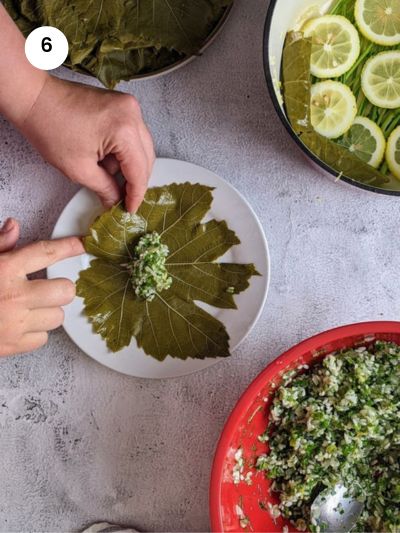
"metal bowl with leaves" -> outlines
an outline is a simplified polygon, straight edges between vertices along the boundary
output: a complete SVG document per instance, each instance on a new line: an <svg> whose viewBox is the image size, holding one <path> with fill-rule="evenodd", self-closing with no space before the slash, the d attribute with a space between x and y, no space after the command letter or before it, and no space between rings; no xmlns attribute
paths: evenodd
<svg viewBox="0 0 400 533"><path fill-rule="evenodd" d="M317 146L310 137L306 127L302 128L301 121L295 122L289 118L288 107L285 103L282 80L284 75L285 63L285 52L289 53L294 61L288 60L286 64L292 78L292 88L305 86L308 81L308 74L309 66L303 59L301 47L304 42L293 40L292 45L292 50L289 50L287 38L289 31L294 35L299 33L305 21L328 12L334 5L334 0L271 0L269 6L266 19L263 45L265 74L268 88L275 109L282 123L293 139L310 160L327 175L332 176L336 179L366 190L379 193L393 195L400 195L400 181L390 176L384 181L374 169L360 161L354 170L350 160L338 144L333 145L335 150L331 151L332 145L326 139ZM293 123L300 124L299 128L291 126ZM303 103L298 99L298 104Z"/></svg>
<svg viewBox="0 0 400 533"><path fill-rule="evenodd" d="M39 26L54 26L66 35L69 45L69 54L64 65L73 70L96 77L108 88L113 88L120 81L158 76L176 69L186 64L202 53L213 41L225 23L232 8L233 0L158 0L154 2L147 0L143 2L119 0L73 0L66 2L62 0L23 2L12 0L4 0L4 5L25 36Z"/></svg>

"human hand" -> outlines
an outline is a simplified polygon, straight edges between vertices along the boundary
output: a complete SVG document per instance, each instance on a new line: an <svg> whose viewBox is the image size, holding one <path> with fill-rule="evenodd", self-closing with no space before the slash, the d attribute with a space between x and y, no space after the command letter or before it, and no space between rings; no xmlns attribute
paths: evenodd
<svg viewBox="0 0 400 533"><path fill-rule="evenodd" d="M46 343L48 338L48 331L55 329L63 323L64 313L61 307L71 302L75 295L75 284L67 279L42 280L27 280L26 275L40 270L63 259L84 253L83 245L77 237L71 237L58 240L36 242L15 250L14 249L19 236L19 225L14 219L8 219L0 231L0 356L5 356L37 349Z"/></svg>
<svg viewBox="0 0 400 533"><path fill-rule="evenodd" d="M120 190L113 176L120 170L126 179L125 207L128 211L135 212L143 200L152 168L155 159L152 138L143 120L139 105L133 96L113 91L108 91L62 80L49 76L38 98L24 121L19 127L44 158L73 181L81 184L96 192L108 208L120 200Z"/></svg>

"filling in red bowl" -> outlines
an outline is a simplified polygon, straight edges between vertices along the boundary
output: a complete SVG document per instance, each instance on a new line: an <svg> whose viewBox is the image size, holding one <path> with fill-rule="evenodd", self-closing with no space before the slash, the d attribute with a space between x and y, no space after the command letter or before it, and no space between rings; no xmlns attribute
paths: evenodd
<svg viewBox="0 0 400 533"><path fill-rule="evenodd" d="M282 378L289 370L296 370L303 365L310 365L320 360L330 353L357 347L371 347L377 340L400 343L400 322L376 322L347 326L326 332L304 341L281 356L268 366L251 385L241 399L228 420L220 440L215 458L212 475L210 497L211 526L213 531L256 531L265 532L289 530L295 531L295 527L278 515L279 498L271 489L271 482L266 475L255 466L259 457L268 454L268 444L258 437L265 432L269 419L271 404L276 391L282 382ZM399 476L399 461L393 466L395 475ZM394 441L399 437L398 433L392 437L391 443L398 447ZM391 518L396 524L397 517ZM399 505L394 504L395 508L399 509ZM397 365L394 370L400 371ZM299 527L305 525L298 522ZM394 494L395 499L400 496Z"/></svg>

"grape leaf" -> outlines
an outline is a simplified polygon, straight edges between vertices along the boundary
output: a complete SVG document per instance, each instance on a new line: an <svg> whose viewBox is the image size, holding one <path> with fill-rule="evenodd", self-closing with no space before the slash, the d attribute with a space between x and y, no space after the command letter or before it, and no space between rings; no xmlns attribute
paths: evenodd
<svg viewBox="0 0 400 533"><path fill-rule="evenodd" d="M37 27L48 25L56 27L66 35L69 43L69 55L65 64L74 70L94 75L108 87L112 88L121 80L128 80L138 74L143 74L164 68L187 56L197 53L218 23L227 8L234 0L55 0L4 0L4 5L25 36Z"/></svg>
<svg viewBox="0 0 400 533"><path fill-rule="evenodd" d="M294 130L301 140L318 158L340 174L343 174L359 182L379 187L383 187L389 183L389 178L363 161L344 147L317 133L312 126L310 118L310 100L311 78L310 69L311 39L305 38L301 32L291 32L287 34L283 55L283 82L285 107L290 122Z"/></svg>
<svg viewBox="0 0 400 533"><path fill-rule="evenodd" d="M233 231L229 229L225 221L212 220L201 223L212 203L212 188L198 184L183 183L149 189L141 206L136 214L130 215L119 205L101 215L91 226L90 233L85 239L86 251L95 256L87 270L81 271L77 285L77 292L84 300L85 312L92 324L95 332L102 336L110 350L115 352L130 344L133 336L145 352L161 361L168 355L182 359L190 358L225 357L229 355L229 337L223 324L198 306L194 301L200 301L219 308L236 309L234 296L248 288L251 276L259 275L253 264L217 263L217 259L240 241ZM157 294L153 301L140 300L135 294L126 265L132 261L134 248L141 236L154 231L158 232L162 242L168 246L169 254L166 260L166 267L172 279L172 287Z"/></svg>

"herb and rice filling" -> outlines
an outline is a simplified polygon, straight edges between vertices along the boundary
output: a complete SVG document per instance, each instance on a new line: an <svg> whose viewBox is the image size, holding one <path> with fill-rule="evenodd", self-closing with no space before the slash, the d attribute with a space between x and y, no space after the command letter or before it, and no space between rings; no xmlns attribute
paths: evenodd
<svg viewBox="0 0 400 533"><path fill-rule="evenodd" d="M141 237L138 243L135 247L135 256L133 261L127 266L131 274L131 281L136 295L140 298L144 300L152 301L158 292L169 289L172 283L172 278L169 274L165 265L166 259L169 253L169 247L161 243L160 236L157 232L152 232Z"/></svg>
<svg viewBox="0 0 400 533"><path fill-rule="evenodd" d="M287 518L300 530L320 531L318 527L310 518L310 507L316 496L324 489L331 488L340 483L347 487L351 496L365 502L364 510L353 531L381 531L396 532L400 530L400 345L379 341L370 347L346 350L327 356L302 373L291 371L285 375L281 386L277 389L270 412L269 427L261 438L269 443L270 452L258 458L257 466L272 480L272 490L278 494L280 502L275 509L276 514Z"/></svg>

